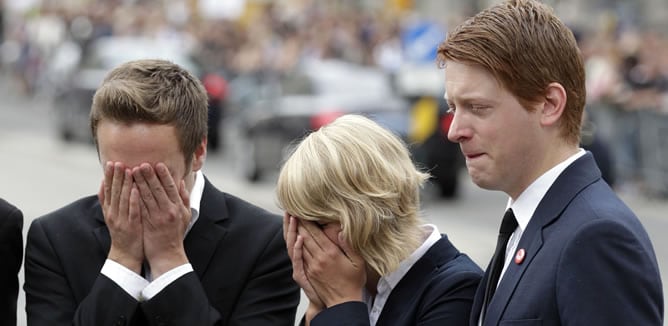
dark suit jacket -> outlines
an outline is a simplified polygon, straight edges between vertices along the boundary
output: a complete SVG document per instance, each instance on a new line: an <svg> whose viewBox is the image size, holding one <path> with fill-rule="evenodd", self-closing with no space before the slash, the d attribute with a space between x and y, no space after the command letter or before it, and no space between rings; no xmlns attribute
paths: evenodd
<svg viewBox="0 0 668 326"><path fill-rule="evenodd" d="M525 248L526 256L521 264L511 262L490 303L484 325L607 325L662 325L663 308L662 287L655 254L647 234L638 219L601 178L601 174L591 154L587 153L572 164L559 176L539 204L518 245L518 249ZM489 267L477 292L470 324L477 325L484 294L484 287L489 271Z"/></svg>
<svg viewBox="0 0 668 326"><path fill-rule="evenodd" d="M149 301L139 303L112 281L100 273L110 248L110 238L97 197L86 197L34 221L30 227L27 239L25 276L26 308L29 326L48 325L188 325L293 325L300 294L298 287L292 278L292 270L282 235L282 221L279 217L228 194L220 192L207 179L201 201L199 218L184 240L186 253L195 272L186 274L165 288Z"/></svg>
<svg viewBox="0 0 668 326"><path fill-rule="evenodd" d="M450 242L444 234L441 239L430 248L421 259L417 261L391 292L377 321L377 326L448 325L467 325L475 292L482 275L482 270L467 256L459 252ZM362 302L348 302L331 307L317 314L311 322L311 326L336 325L356 326L357 325L370 325L368 310L366 304Z"/></svg>
<svg viewBox="0 0 668 326"><path fill-rule="evenodd" d="M23 240L22 236L23 218L21 211L1 198L0 201L0 256L2 260L2 267L0 267L0 325L16 325L17 300L19 285L18 274L21 267L23 252Z"/></svg>

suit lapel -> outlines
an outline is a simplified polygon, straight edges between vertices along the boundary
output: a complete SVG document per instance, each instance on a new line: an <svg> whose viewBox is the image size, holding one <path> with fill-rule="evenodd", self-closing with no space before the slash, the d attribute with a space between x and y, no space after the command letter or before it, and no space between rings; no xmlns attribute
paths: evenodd
<svg viewBox="0 0 668 326"><path fill-rule="evenodd" d="M429 284L428 280L433 279L432 274L437 273L438 267L455 258L459 252L449 241L445 235L442 235L441 239L432 246L408 271L391 292L376 323L379 326L396 324L398 320L402 320L407 310L418 302L415 296L422 295L425 291L425 287Z"/></svg>
<svg viewBox="0 0 668 326"><path fill-rule="evenodd" d="M219 243L227 234L227 230L223 225L224 220L228 218L228 211L225 202L224 195L218 190L205 178L205 185L200 204L200 210L198 219L184 240L184 245L187 256L197 275L201 279L206 271L210 261L214 254Z"/></svg>
<svg viewBox="0 0 668 326"><path fill-rule="evenodd" d="M479 284L475 294L472 306L470 317L470 326L477 326L480 318L484 302L485 290L485 286L490 275L491 271L491 258L484 273L484 274Z"/></svg>
<svg viewBox="0 0 668 326"><path fill-rule="evenodd" d="M511 261L489 305L485 325L497 325L524 273L542 247L543 243L543 235L542 230L556 220L574 197L583 189L600 178L601 174L590 152L579 158L563 171L550 188L537 207L517 247L525 249L526 255L523 262L519 265Z"/></svg>
<svg viewBox="0 0 668 326"><path fill-rule="evenodd" d="M89 212L89 216L92 216L98 225L93 228L93 232L98 242L100 249L105 257L107 257L111 246L111 241L109 231L105 223L101 205L100 206L99 202L92 206Z"/></svg>
<svg viewBox="0 0 668 326"><path fill-rule="evenodd" d="M526 269L530 264L543 245L542 232L526 233L531 230L528 226L527 229L523 235L517 247L526 249L526 255L522 264L518 265L511 261L491 301L487 311L487 316L485 320L485 325L497 325L503 312L505 309L515 289ZM531 234L533 238L526 237Z"/></svg>

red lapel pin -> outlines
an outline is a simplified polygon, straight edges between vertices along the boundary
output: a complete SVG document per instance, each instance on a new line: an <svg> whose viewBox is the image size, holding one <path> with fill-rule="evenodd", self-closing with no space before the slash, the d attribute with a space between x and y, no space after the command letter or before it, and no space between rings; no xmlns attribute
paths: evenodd
<svg viewBox="0 0 668 326"><path fill-rule="evenodd" d="M525 249L522 248L517 251L517 252L514 259L515 263L519 265L523 262L526 255L526 253Z"/></svg>

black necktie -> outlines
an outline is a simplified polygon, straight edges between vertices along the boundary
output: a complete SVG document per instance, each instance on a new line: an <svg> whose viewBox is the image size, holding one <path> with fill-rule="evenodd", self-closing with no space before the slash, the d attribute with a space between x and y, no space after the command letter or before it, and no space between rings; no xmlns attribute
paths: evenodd
<svg viewBox="0 0 668 326"><path fill-rule="evenodd" d="M490 266L491 270L489 277L486 284L483 314L482 320L484 320L489 303L494 295L505 260L505 253L507 244L511 235L517 227L518 225L512 209L509 208L504 215L500 228L495 252Z"/></svg>

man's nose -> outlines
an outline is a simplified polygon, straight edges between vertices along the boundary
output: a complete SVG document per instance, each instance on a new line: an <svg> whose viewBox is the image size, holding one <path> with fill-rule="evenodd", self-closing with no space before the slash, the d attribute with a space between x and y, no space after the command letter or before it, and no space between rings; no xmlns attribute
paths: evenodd
<svg viewBox="0 0 668 326"><path fill-rule="evenodd" d="M452 120L448 132L447 136L450 141L457 143L461 142L466 137L466 133L464 128L464 124L462 120L463 118L459 112L456 111L452 113Z"/></svg>

